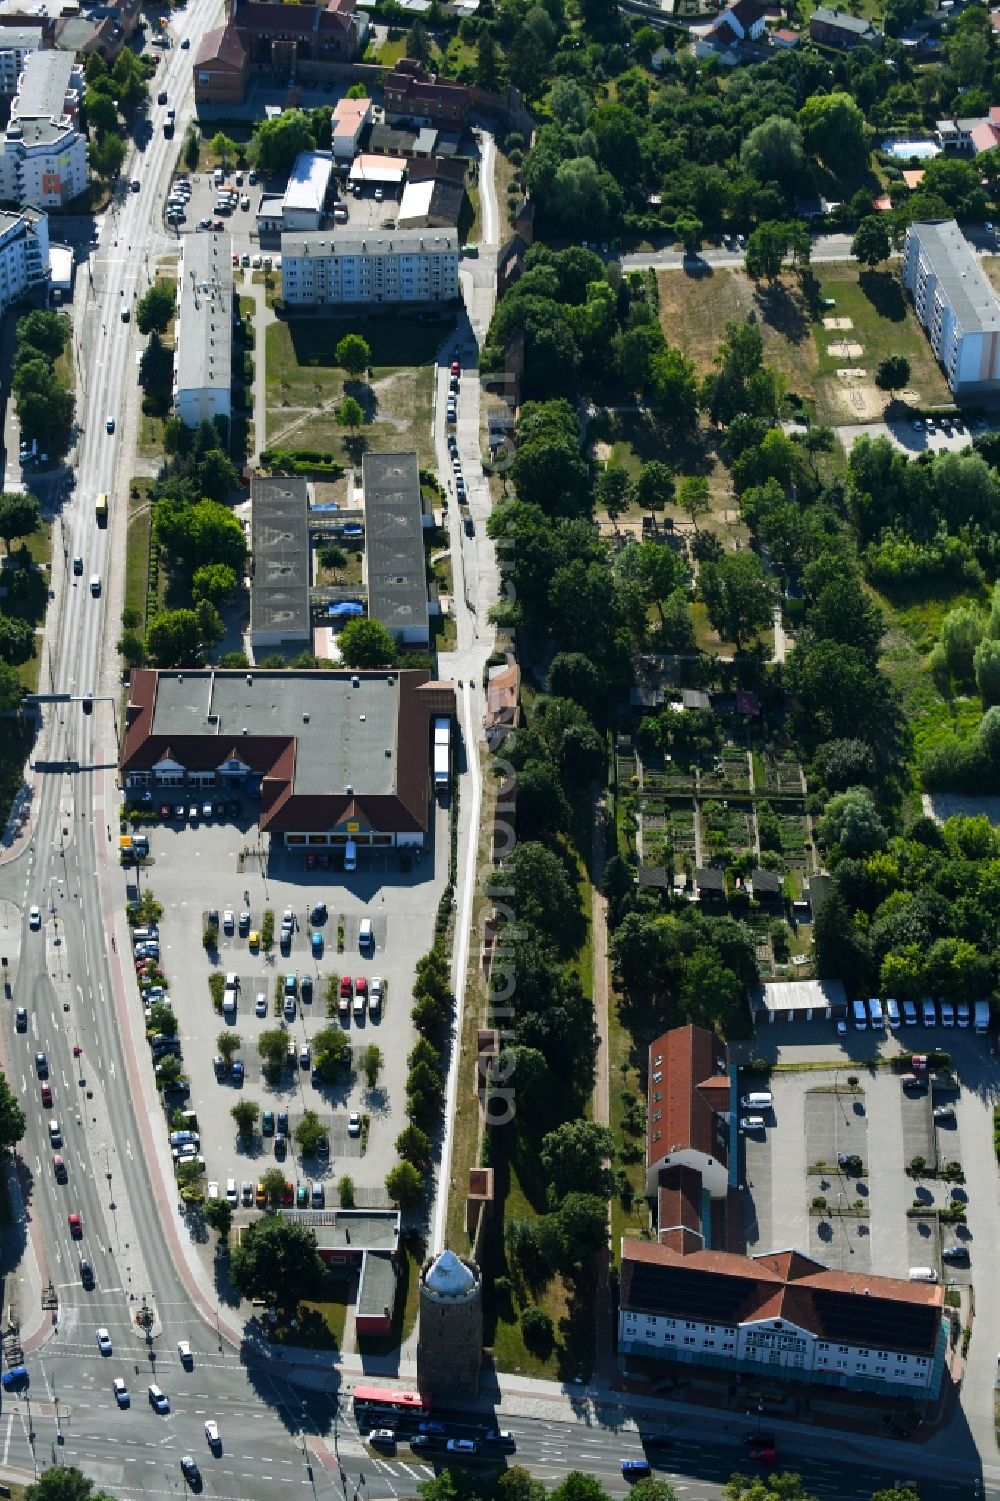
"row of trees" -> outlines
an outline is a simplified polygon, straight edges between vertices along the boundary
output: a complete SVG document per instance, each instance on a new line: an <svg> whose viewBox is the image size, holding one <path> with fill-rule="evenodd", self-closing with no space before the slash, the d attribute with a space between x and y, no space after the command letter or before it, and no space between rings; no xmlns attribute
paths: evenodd
<svg viewBox="0 0 1000 1501"><path fill-rule="evenodd" d="M432 1135L440 1124L446 1066L444 1052L448 1040L454 1004L443 937L437 936L433 947L417 961L412 988L413 1000L411 1016L418 1035L407 1061L406 1099L408 1123L396 1139L395 1148L400 1160L386 1176L386 1189L392 1199L404 1210L413 1210L423 1201L432 1165ZM443 900L444 906L451 902L451 891L448 887Z"/></svg>
<svg viewBox="0 0 1000 1501"><path fill-rule="evenodd" d="M69 319L62 314L37 310L22 316L17 324L12 383L16 411L23 441L34 442L53 459L65 454L73 439L75 416L75 399L68 383L56 370L56 364L70 342L72 329Z"/></svg>

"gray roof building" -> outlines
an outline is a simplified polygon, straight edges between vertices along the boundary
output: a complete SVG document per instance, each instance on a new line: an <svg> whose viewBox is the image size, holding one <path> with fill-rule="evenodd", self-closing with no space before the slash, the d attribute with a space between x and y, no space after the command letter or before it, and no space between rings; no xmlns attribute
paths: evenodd
<svg viewBox="0 0 1000 1501"><path fill-rule="evenodd" d="M282 235L282 256L321 256L325 254L335 254L340 257L359 256L413 255L423 253L459 253L457 231L445 229L428 231L424 229L369 230L338 227L334 230L294 232Z"/></svg>
<svg viewBox="0 0 1000 1501"><path fill-rule="evenodd" d="M380 621L401 642L429 645L429 614L423 530L423 510L416 453L364 454L362 468L366 523L369 614Z"/></svg>
<svg viewBox="0 0 1000 1501"><path fill-rule="evenodd" d="M23 122L32 117L58 121L66 115L68 100L80 91L71 87L75 70L80 87L83 83L82 73L73 54L56 50L31 52L25 62L13 111Z"/></svg>
<svg viewBox="0 0 1000 1501"><path fill-rule="evenodd" d="M178 309L174 363L174 401L177 414L187 426L195 427L202 421L220 415L228 418L231 410L233 289L231 236L224 232L185 235L179 274Z"/></svg>
<svg viewBox="0 0 1000 1501"><path fill-rule="evenodd" d="M310 590L311 558L308 519L308 488L305 478L298 476L268 476L255 474L251 483L253 575L251 590L251 639L255 656L265 649L289 642L307 649L311 641Z"/></svg>
<svg viewBox="0 0 1000 1501"><path fill-rule="evenodd" d="M912 296L916 315L926 330L932 347L954 395L994 394L1000 385L1000 305L979 261L955 220L917 222L909 226L904 253L903 284Z"/></svg>

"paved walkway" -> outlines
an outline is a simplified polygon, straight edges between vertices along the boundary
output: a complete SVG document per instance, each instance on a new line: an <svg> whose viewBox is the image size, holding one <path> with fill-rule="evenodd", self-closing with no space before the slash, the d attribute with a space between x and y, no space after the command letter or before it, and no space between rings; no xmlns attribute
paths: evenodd
<svg viewBox="0 0 1000 1501"><path fill-rule="evenodd" d="M274 311L267 303L267 290L263 283L254 283L252 268L243 271L243 279L236 287L239 297L253 303L252 322L255 338L252 354L254 371L253 386L253 440L247 462L252 467L257 467L261 450L267 447L266 347L266 332L269 325L277 321Z"/></svg>

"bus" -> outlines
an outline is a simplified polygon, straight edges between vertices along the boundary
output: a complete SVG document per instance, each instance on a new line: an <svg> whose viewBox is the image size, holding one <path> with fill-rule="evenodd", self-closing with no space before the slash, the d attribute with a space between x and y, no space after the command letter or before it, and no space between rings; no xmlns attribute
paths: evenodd
<svg viewBox="0 0 1000 1501"><path fill-rule="evenodd" d="M354 1390L353 1399L356 1418L360 1426L364 1424L378 1424L384 1421L411 1416L418 1419L428 1417L431 1411L431 1398L418 1392L399 1391L377 1386L357 1385Z"/></svg>
<svg viewBox="0 0 1000 1501"><path fill-rule="evenodd" d="M98 494L95 505L95 512L96 518L99 524L107 522L108 516L108 498L106 493L103 492Z"/></svg>

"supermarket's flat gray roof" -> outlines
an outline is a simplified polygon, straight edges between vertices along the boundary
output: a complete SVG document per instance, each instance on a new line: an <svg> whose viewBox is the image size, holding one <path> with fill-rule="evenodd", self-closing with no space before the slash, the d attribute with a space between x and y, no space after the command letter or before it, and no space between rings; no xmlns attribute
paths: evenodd
<svg viewBox="0 0 1000 1501"><path fill-rule="evenodd" d="M972 248L953 218L947 221L918 221L911 224L911 232L915 234L959 326L964 333L1000 331L1000 304Z"/></svg>

